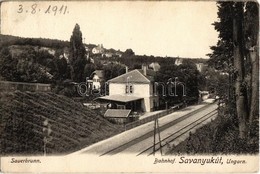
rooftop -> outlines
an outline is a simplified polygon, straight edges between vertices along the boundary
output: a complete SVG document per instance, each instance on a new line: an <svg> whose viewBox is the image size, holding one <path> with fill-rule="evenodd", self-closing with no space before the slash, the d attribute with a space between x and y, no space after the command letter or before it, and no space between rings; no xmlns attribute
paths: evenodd
<svg viewBox="0 0 260 174"><path fill-rule="evenodd" d="M147 83L149 84L151 80L142 74L139 70L135 69L135 70L129 72L121 75L110 80L107 82L114 83Z"/></svg>
<svg viewBox="0 0 260 174"><path fill-rule="evenodd" d="M117 118L124 118L128 117L131 111L132 110L118 109L109 109L105 112L104 117Z"/></svg>
<svg viewBox="0 0 260 174"><path fill-rule="evenodd" d="M91 75L91 77L93 77L95 73L99 78L103 78L104 76L104 71L102 70L95 70Z"/></svg>
<svg viewBox="0 0 260 174"><path fill-rule="evenodd" d="M98 99L104 100L115 101L121 102L125 103L138 100L142 99L144 98L138 97L137 97L129 95L108 95L110 96L105 96L97 98Z"/></svg>

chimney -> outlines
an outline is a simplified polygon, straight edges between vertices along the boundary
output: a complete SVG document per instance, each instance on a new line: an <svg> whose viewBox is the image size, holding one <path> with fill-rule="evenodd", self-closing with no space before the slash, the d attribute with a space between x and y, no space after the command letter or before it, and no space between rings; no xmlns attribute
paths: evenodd
<svg viewBox="0 0 260 174"><path fill-rule="evenodd" d="M125 69L125 73L128 73L128 67L126 65Z"/></svg>
<svg viewBox="0 0 260 174"><path fill-rule="evenodd" d="M143 74L146 76L147 74L147 66L146 65L142 65Z"/></svg>

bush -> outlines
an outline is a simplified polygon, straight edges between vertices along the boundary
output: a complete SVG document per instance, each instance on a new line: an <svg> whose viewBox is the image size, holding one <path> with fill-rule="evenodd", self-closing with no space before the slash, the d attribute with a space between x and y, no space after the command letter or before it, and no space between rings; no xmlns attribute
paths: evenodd
<svg viewBox="0 0 260 174"><path fill-rule="evenodd" d="M206 154L210 153L217 154L255 154L259 152L259 123L257 118L250 129L250 134L248 139L239 139L239 131L237 126L235 123L235 119L231 117L227 114L226 110L223 110L223 113L218 116L215 120L199 129L193 134L190 134L189 138L184 141L175 147L170 149L168 153L169 154L183 153L186 154Z"/></svg>

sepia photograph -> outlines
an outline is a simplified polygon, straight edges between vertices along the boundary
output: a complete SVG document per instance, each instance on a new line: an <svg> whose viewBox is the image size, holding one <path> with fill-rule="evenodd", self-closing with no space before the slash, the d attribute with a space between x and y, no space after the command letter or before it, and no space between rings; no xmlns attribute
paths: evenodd
<svg viewBox="0 0 260 174"><path fill-rule="evenodd" d="M259 172L259 5L257 1L105 1L89 0L91 1L0 1L0 173L17 172L143 172Z"/></svg>

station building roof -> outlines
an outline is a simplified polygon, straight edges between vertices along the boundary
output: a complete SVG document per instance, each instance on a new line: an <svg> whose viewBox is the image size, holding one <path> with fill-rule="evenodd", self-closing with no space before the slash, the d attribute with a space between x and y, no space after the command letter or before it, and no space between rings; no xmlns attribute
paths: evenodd
<svg viewBox="0 0 260 174"><path fill-rule="evenodd" d="M112 83L148 83L148 84L150 83L150 79L148 78L139 71L140 70L135 69L135 70L129 72L121 75L112 79L107 82Z"/></svg>
<svg viewBox="0 0 260 174"><path fill-rule="evenodd" d="M142 97L138 97L129 95L108 95L110 96L105 96L97 98L98 99L112 101L114 101L126 103L133 101L144 99Z"/></svg>

